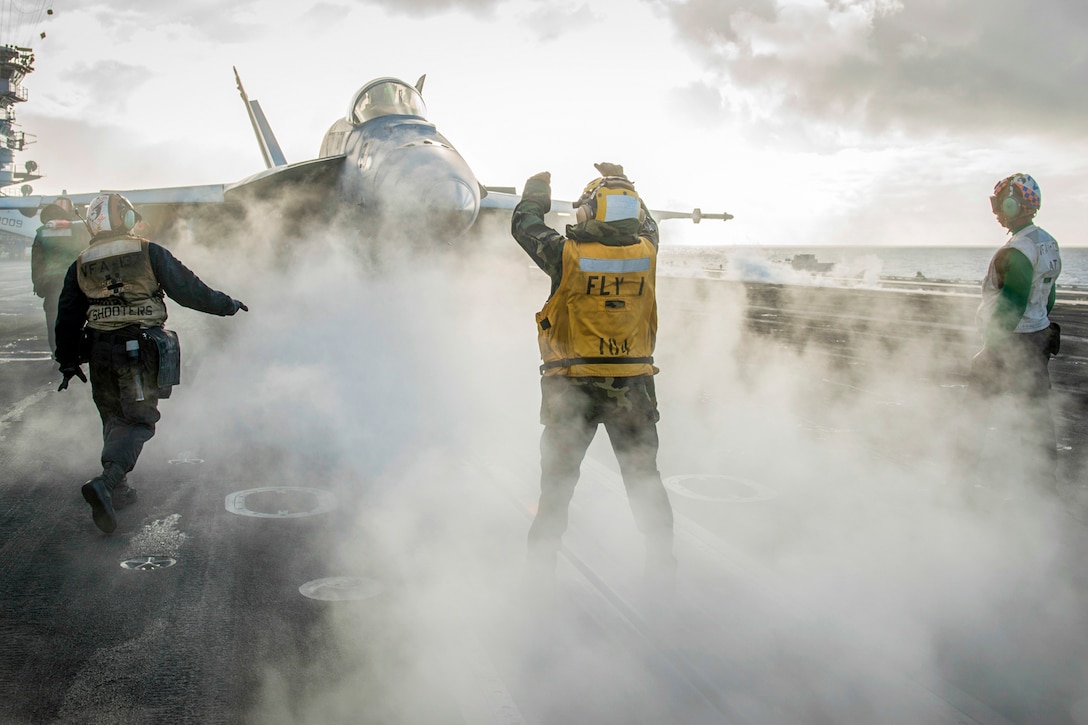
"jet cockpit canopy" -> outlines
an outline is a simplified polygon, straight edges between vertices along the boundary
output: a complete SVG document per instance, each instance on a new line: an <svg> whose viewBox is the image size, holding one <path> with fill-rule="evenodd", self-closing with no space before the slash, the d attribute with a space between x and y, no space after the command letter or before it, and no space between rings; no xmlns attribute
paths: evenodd
<svg viewBox="0 0 1088 725"><path fill-rule="evenodd" d="M354 126L385 115L407 115L426 118L426 107L420 92L413 86L394 78L380 78L366 84L356 93L349 109L348 119Z"/></svg>

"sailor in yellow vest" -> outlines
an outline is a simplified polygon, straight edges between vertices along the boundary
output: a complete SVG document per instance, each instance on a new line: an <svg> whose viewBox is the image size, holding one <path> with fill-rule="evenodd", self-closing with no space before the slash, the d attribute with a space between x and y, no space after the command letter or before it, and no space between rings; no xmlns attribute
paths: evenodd
<svg viewBox="0 0 1088 725"><path fill-rule="evenodd" d="M550 577L568 520L568 510L583 459L599 425L604 425L615 453L637 525L646 538L646 568L648 576L672 578L676 565L673 550L673 512L657 466L659 416L655 394L653 357L657 328L657 310L655 293L658 229L620 165L604 163L595 165L602 176L590 182L576 205L578 223L567 226L565 237L547 226L543 218L551 209L550 173L536 174L527 181L512 219L512 235L538 266L551 277L551 294L536 318L541 364L541 490L537 512L528 534L530 566L535 573Z"/></svg>
<svg viewBox="0 0 1088 725"><path fill-rule="evenodd" d="M130 234L141 218L127 199L116 193L96 197L88 206L86 222L92 236L90 244L69 267L60 296L56 328L57 344L55 356L64 378L57 391L66 389L72 376L87 382L80 363L89 362L92 395L103 424L102 473L82 486L82 495L92 509L92 519L101 531L111 534L116 528L115 510L133 502L136 492L126 483L126 474L133 469L144 444L153 436L159 419L158 400L169 396L173 384L179 383L180 355L176 334L163 328L167 315L164 294L185 307L224 317L248 309L243 303L207 286L162 246Z"/></svg>
<svg viewBox="0 0 1088 725"><path fill-rule="evenodd" d="M47 336L51 353L55 352L55 327L59 297L66 272L79 253L88 246L90 236L85 225L78 219L70 199L62 196L41 211L40 218L42 224L37 231L32 245L31 272L34 293L43 300L43 307L46 318Z"/></svg>

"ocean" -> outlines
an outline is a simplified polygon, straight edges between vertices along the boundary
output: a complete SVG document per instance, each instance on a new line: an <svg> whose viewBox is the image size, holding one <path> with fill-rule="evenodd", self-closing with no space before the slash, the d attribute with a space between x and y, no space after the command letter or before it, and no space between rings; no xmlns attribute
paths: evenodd
<svg viewBox="0 0 1088 725"><path fill-rule="evenodd" d="M904 278L979 284L984 276L995 248L977 247L883 247L873 246L817 247L695 246L676 246L662 245L659 260L662 273L680 276L709 274L720 278L762 282L879 285L881 279ZM1073 247L1061 250L1063 270L1058 280L1059 288L1088 290L1088 247ZM815 255L811 260L797 255Z"/></svg>

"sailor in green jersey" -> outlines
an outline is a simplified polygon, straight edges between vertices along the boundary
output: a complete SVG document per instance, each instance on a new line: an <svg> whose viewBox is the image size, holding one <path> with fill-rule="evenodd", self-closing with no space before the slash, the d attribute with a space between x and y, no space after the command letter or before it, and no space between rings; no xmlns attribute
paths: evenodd
<svg viewBox="0 0 1088 725"><path fill-rule="evenodd" d="M992 209L998 221L1010 234L1008 241L994 254L982 285L982 299L976 319L984 346L972 362L969 386L975 400L999 404L1005 418L1010 419L1024 446L1025 467L1031 484L1052 490L1056 485L1056 436L1049 403L1049 359L1058 351L1060 330L1048 317L1056 298L1056 282L1062 268L1058 244L1050 234L1033 223L1041 204L1041 195L1037 182L1028 174L1016 173L998 182L990 199Z"/></svg>
<svg viewBox="0 0 1088 725"><path fill-rule="evenodd" d="M43 300L48 339L51 352L56 351L55 330L59 297L67 270L82 250L88 246L91 234L76 215L71 200L62 196L43 209L40 215L41 225L37 231L32 245L31 272L34 293Z"/></svg>

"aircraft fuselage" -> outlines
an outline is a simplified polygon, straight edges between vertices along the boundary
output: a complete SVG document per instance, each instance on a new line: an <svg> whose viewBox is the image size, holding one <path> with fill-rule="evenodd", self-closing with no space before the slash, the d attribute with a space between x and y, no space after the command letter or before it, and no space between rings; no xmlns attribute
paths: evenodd
<svg viewBox="0 0 1088 725"><path fill-rule="evenodd" d="M480 206L480 187L471 169L451 143L430 123L421 117L405 115L388 115L372 119L351 128L343 137L343 165L337 183L342 202L361 208L369 216L419 232L457 236L467 231L475 222ZM329 135L340 133L335 125ZM334 143L324 145L336 149Z"/></svg>
<svg viewBox="0 0 1088 725"><path fill-rule="evenodd" d="M336 184L341 203L364 211L363 217L375 223L430 236L460 236L474 224L480 208L481 188L471 169L454 147L426 118L426 107L421 95L422 77L415 87L395 78L384 77L371 81L355 92L345 117L336 121L325 136L320 150L320 158L343 157Z"/></svg>

